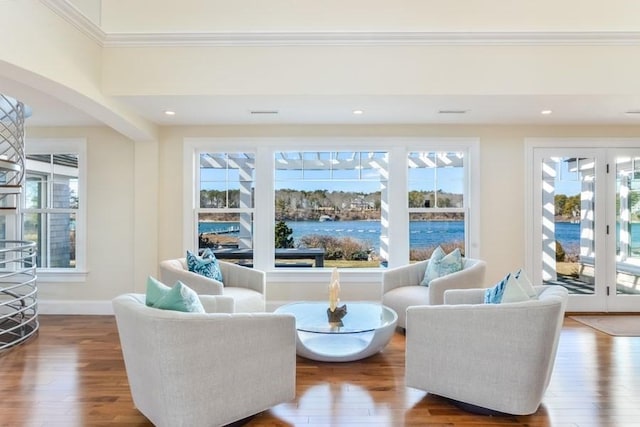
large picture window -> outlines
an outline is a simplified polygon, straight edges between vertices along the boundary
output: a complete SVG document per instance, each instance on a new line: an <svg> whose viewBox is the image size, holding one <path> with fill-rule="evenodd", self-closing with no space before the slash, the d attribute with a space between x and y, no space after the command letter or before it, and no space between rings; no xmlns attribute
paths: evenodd
<svg viewBox="0 0 640 427"><path fill-rule="evenodd" d="M318 272L322 268L347 268L355 272L397 266L424 259L440 244L448 251L458 246L469 257L478 256L478 226L473 214L477 200L472 194L477 187L468 178L477 155L478 141L470 139L374 138L334 139L300 138L189 138L185 143L185 190L190 198L185 201L185 250L211 248L218 258L265 270Z"/></svg>
<svg viewBox="0 0 640 427"><path fill-rule="evenodd" d="M53 152L58 144L52 143L48 152L37 151L38 146L27 151L26 160L27 170L25 176L22 216L22 235L24 239L36 242L37 252L37 267L46 271L80 271L84 269L84 243L84 224L82 207L85 202L83 195L81 165L83 144L70 141L61 144L70 151L59 148Z"/></svg>
<svg viewBox="0 0 640 427"><path fill-rule="evenodd" d="M333 152L323 151L295 152L275 152L275 247L292 249L289 253L298 252L299 258L277 261L279 267L298 266L314 266L315 254L305 249L317 248L324 252L323 266L348 268L376 267L387 261L380 250L381 236L388 234L386 226L381 223L382 207L387 206L386 195L388 168L388 152L379 151L345 151ZM276 259L280 253L276 250Z"/></svg>

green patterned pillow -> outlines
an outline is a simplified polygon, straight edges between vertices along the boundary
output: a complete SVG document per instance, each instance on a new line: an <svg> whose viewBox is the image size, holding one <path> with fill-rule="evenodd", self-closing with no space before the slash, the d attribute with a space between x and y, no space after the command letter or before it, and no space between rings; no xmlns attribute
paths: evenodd
<svg viewBox="0 0 640 427"><path fill-rule="evenodd" d="M211 249L207 248L203 251L202 258L187 250L186 259L189 272L190 271L223 283L223 276L217 259Z"/></svg>
<svg viewBox="0 0 640 427"><path fill-rule="evenodd" d="M149 276L147 282L146 305L154 308L187 312L204 313L205 311L196 292L181 282L179 281L171 288L163 284L153 277Z"/></svg>
<svg viewBox="0 0 640 427"><path fill-rule="evenodd" d="M431 281L437 278L462 270L463 266L461 253L459 248L457 248L453 251L445 255L444 251L439 245L433 252L426 269L424 277L420 284L427 287Z"/></svg>

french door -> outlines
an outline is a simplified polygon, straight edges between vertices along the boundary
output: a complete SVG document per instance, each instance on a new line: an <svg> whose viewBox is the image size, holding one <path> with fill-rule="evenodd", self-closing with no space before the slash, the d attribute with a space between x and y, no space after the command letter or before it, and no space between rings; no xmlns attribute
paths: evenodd
<svg viewBox="0 0 640 427"><path fill-rule="evenodd" d="M529 244L528 268L534 282L563 286L569 290L569 311L640 311L640 150L638 141L621 140L617 141L529 140L527 144L528 163L530 167L528 194L527 240Z"/></svg>

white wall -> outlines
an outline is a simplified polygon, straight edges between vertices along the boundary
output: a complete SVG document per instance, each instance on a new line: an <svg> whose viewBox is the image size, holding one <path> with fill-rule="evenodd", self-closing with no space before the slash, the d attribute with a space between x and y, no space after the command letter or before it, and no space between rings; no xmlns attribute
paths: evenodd
<svg viewBox="0 0 640 427"><path fill-rule="evenodd" d="M640 22L640 6L636 0L616 0L605 4L600 0L549 0L527 1L499 0L396 0L272 0L268 1L242 0L229 1L225 0L154 0L152 12L149 1L141 0L103 0L103 25L106 32L139 32L220 31L346 31L504 31L636 31Z"/></svg>
<svg viewBox="0 0 640 427"><path fill-rule="evenodd" d="M292 136L323 137L342 136L479 137L481 165L476 179L481 180L481 230L480 257L488 262L487 284L498 281L505 273L524 265L524 138L532 137L639 137L640 127L542 127L520 126L271 126L229 127L167 127L162 130L159 144L134 142L106 128L27 128L28 135L34 137L86 137L88 142L88 245L87 262L89 272L86 283L38 283L42 312L101 313L110 311L110 299L123 292L144 292L146 275L157 274L157 264L160 259L182 256L183 236L182 143L186 137L265 137ZM299 278L276 273L269 274L268 299L271 304L287 300L325 298L330 271L314 273L302 283ZM379 295L379 275L346 272L342 274L343 299L357 298L376 299Z"/></svg>
<svg viewBox="0 0 640 427"><path fill-rule="evenodd" d="M134 212L134 161L135 147L132 141L107 128L101 127L79 128L32 128L26 127L27 137L40 138L87 138L87 247L86 260L88 274L84 283L49 283L38 279L39 299L42 312L110 312L110 299L122 292L144 291L144 283L134 278L134 270L140 262L144 262L144 255L135 249L135 215L155 215L154 206L138 207L138 212ZM156 266L155 241L151 240L146 250L154 254L154 261L145 266L145 273L149 274L149 266Z"/></svg>
<svg viewBox="0 0 640 427"><path fill-rule="evenodd" d="M481 166L475 178L481 180L481 257L488 262L487 283L495 282L508 272L524 264L524 139L530 137L639 137L640 127L410 126L334 126L172 127L159 129L121 107L117 96L190 94L209 95L317 95L548 94L640 94L640 47L634 44L532 45L460 45L383 46L157 47L103 47L36 0L0 1L0 36L7 40L0 61L0 74L47 93L86 111L112 128L38 128L26 130L32 137L80 137L88 139L88 275L86 283L39 283L42 309L80 312L105 309L112 297L122 292L143 291L145 275L156 273L158 260L182 255L182 142L185 137L370 136L479 137ZM118 32L197 31L507 31L636 31L640 26L640 1L622 0L605 4L596 0L517 2L510 0L466 0L344 1L276 0L272 2L191 0L154 3L154 14L148 14L148 0L109 0L101 11L105 30ZM308 289L314 298L322 298L329 275L320 274L306 289L272 274L268 298L276 300L301 299ZM375 277L346 276L345 295L359 295L366 288L366 297L375 296Z"/></svg>
<svg viewBox="0 0 640 427"><path fill-rule="evenodd" d="M161 259L182 256L183 237L181 233L182 228L182 144L185 137L266 137L291 136L312 137L353 136L480 137L480 169L473 178L481 180L480 211L481 224L480 257L488 262L486 285L499 281L507 272L525 266L524 232L524 194L525 188L524 139L530 137L630 137L640 135L640 127L493 126L270 126L228 127L178 127L166 128L162 131L159 169L163 172L160 179L159 254ZM269 283L268 296L270 302L300 299L321 299L325 297L330 271L305 276L303 285L298 278L278 273L268 274ZM345 297L356 294L368 299L375 299L379 294L379 289L373 285L379 282L379 275L344 272L341 278Z"/></svg>

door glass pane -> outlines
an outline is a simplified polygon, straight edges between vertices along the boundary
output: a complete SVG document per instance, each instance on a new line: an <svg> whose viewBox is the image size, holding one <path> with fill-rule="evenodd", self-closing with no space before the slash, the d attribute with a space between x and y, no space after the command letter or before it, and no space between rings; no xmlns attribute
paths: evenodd
<svg viewBox="0 0 640 427"><path fill-rule="evenodd" d="M640 160L640 156L631 156L627 157L617 157L616 163L616 294L640 294Z"/></svg>
<svg viewBox="0 0 640 427"><path fill-rule="evenodd" d="M594 233L595 221L595 159L582 157L549 157L543 159L542 170L542 278L545 283L564 286L573 294L594 294L595 272L595 237Z"/></svg>

